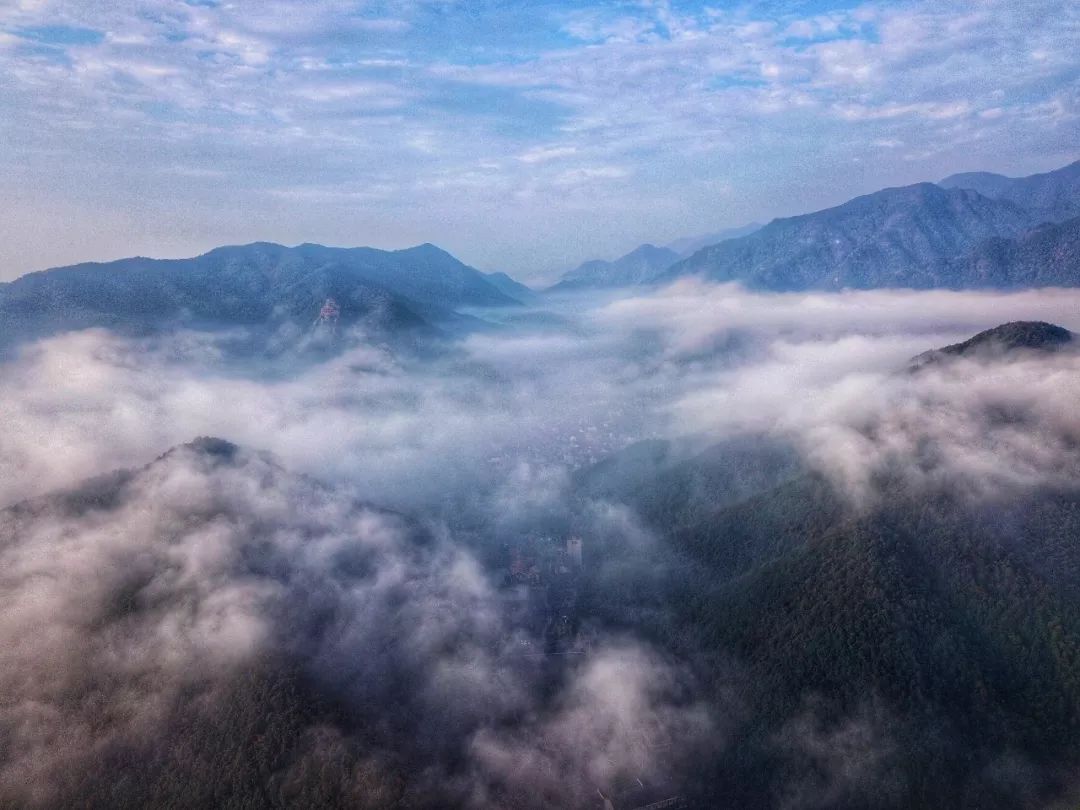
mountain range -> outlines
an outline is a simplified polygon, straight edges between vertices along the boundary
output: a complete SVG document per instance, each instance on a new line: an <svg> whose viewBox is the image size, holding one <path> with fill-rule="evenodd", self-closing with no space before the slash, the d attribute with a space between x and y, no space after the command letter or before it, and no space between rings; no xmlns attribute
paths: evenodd
<svg viewBox="0 0 1080 810"><path fill-rule="evenodd" d="M587 261L564 275L558 283L548 288L547 292L559 293L589 289L631 286L646 283L680 260L680 255L671 249L644 244L627 254L613 261L599 260Z"/></svg>
<svg viewBox="0 0 1080 810"><path fill-rule="evenodd" d="M684 276L700 276L714 282L737 282L749 288L776 291L894 288L1016 288L1032 286L1072 286L1080 282L1076 243L1080 212L1080 161L1054 171L1017 179L989 173L956 174L938 182L890 188L856 198L834 208L776 220L743 234L730 233L677 260L673 248L696 248L692 241L661 248L646 245L613 262L591 261L568 273L553 290L668 283Z"/></svg>
<svg viewBox="0 0 1080 810"><path fill-rule="evenodd" d="M664 284L689 275L769 291L893 288L1006 289L1080 284L1080 161L1054 171L1018 179L987 173L956 174L939 182L880 190L826 210L679 241L663 248L647 243L615 261L586 261L545 293ZM462 310L538 303L543 296L504 273L481 273L431 244L396 251L256 243L219 248L190 259L163 260L138 257L105 263L87 263L32 273L0 286L0 350L61 331L98 326L121 331L142 332L175 327L246 326L271 330L309 328L329 298L336 304L339 322L391 335L463 321Z"/></svg>
<svg viewBox="0 0 1080 810"><path fill-rule="evenodd" d="M455 310L468 307L516 307L522 302L511 294L522 288L506 276L486 276L430 243L395 252L366 248L334 248L311 244L287 247L269 242L219 248L190 259L159 260L139 257L104 263L87 263L32 273L0 286L0 348L65 330L95 327L137 332L182 326L241 326L279 329L285 326L310 328L328 298L336 303L336 317L344 327L363 321L368 328L387 333L425 329L455 317Z"/></svg>
<svg viewBox="0 0 1080 810"><path fill-rule="evenodd" d="M676 263L706 246L747 235L759 229L761 225L752 223L745 226L723 230L718 232L683 238L661 247L646 243L639 246L629 253L613 261L595 259L585 262L562 276L559 282L548 289L549 292L561 293L589 289L613 288L647 283Z"/></svg>
<svg viewBox="0 0 1080 810"><path fill-rule="evenodd" d="M885 190L854 199L833 209L800 216L775 220L754 234L706 248L655 277L660 282L688 275L699 275L716 282L738 281L752 288L779 291L852 288L966 286L934 283L925 273L929 264L938 259L966 254L985 238L1018 236L1035 223L1033 216L1014 202L990 199L968 189L946 189L927 183Z"/></svg>

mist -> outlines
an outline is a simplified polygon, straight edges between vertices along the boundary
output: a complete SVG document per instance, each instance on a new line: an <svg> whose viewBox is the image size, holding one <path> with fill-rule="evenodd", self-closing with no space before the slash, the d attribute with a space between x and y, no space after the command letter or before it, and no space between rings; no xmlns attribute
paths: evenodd
<svg viewBox="0 0 1080 810"><path fill-rule="evenodd" d="M777 432L792 436L815 458L833 441L813 438L904 406L898 400L964 397L957 413L975 413L995 396L1039 399L1043 418L1062 421L1054 430L1068 430L1068 409L1055 409L1073 394L1042 366L1018 363L988 379L963 366L913 378L899 374L914 355L1009 320L1036 319L1079 328L1080 294L1062 289L1008 294L886 291L833 294L756 295L733 287L684 282L648 296L566 302L567 326L488 330L465 336L436 358L401 355L384 346L357 341L324 362L295 365L273 374L224 359L233 334L187 332L137 340L98 330L69 333L25 346L0 376L0 416L7 428L0 437L0 502L11 503L112 469L134 465L196 436L210 435L271 452L290 469L331 481L347 481L377 504L426 511L456 493L499 492L517 475L543 475L549 480L644 438L694 435L702 445L741 433ZM1065 379L1076 361L1070 356L1056 359Z"/></svg>
<svg viewBox="0 0 1080 810"><path fill-rule="evenodd" d="M874 507L887 483L917 492L946 486L974 504L1041 486L1067 488L1080 476L1080 353L1022 354L996 365L963 358L912 374L909 359L1002 322L1034 318L1080 329L1080 292L1056 290L1004 294L894 291L766 295L689 280L649 294L569 299L549 304L559 317L486 325L426 353L405 352L349 333L332 352L268 364L240 362L228 352L236 332L187 331L131 338L100 329L66 333L26 345L0 367L0 486L0 522L0 678L0 799L25 806L134 806L169 793L170 780L189 780L196 801L229 805L256 779L267 807L322 803L354 806L585 807L632 783L688 791L707 760L731 750L733 729L746 718L744 663L738 651L706 651L694 640L665 640L648 606L650 589L667 589L686 561L634 505L581 490L579 476L642 440L677 440L678 460L746 437L790 447L799 469L825 477L854 516ZM777 807L833 806L896 781L886 719L859 705L836 725L800 711L768 743L773 756L810 762L776 794ZM583 536L584 566L569 631L558 657L547 655L507 570L513 554L552 542L548 537ZM607 589L642 595L642 621L615 618ZM113 781L129 761L145 762L151 777ZM240 742L259 739L254 765Z"/></svg>

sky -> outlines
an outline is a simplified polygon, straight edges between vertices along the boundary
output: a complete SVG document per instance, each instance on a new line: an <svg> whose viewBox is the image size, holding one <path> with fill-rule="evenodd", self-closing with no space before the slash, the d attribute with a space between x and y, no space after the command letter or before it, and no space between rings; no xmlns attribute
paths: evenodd
<svg viewBox="0 0 1080 810"><path fill-rule="evenodd" d="M957 171L987 170L1020 175L1056 168L1080 157L1080 5L1071 0L948 0L856 3L843 0L581 2L478 0L0 0L0 280L50 266L134 255L187 256L221 245L261 240L394 248L432 241L475 266L540 284L588 257L612 258L644 241L657 242L826 207L882 187L936 179Z"/></svg>

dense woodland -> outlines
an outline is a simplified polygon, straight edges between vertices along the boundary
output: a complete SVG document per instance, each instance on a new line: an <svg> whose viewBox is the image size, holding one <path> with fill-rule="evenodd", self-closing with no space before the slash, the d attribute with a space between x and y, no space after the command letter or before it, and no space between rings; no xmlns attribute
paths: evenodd
<svg viewBox="0 0 1080 810"><path fill-rule="evenodd" d="M696 674L734 717L731 741L720 756L703 767L701 790L706 806L784 806L784 792L803 782L808 804L835 807L1037 807L1070 783L1080 738L1080 491L1023 490L982 503L948 491L906 492L902 481L882 481L882 502L856 511L817 473L800 473L766 491L729 505L720 494L687 502L688 482L732 476L717 447L707 455L666 469L631 495L666 541L638 566L634 583L597 582L594 608L612 620L643 620L652 638L698 664ZM654 610L642 610L641 595L649 594Z"/></svg>

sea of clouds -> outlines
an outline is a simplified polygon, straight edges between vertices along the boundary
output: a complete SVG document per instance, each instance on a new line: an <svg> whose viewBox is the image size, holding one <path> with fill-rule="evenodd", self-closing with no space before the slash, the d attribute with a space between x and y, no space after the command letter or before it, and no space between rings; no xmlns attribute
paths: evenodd
<svg viewBox="0 0 1080 810"><path fill-rule="evenodd" d="M224 362L221 334L189 333L133 341L99 329L65 334L27 346L0 370L0 501L10 503L116 468L137 465L198 435L212 435L275 454L289 469L354 486L375 503L412 510L429 508L455 492L500 491L516 479L553 481L567 469L590 463L641 438L699 435L703 444L741 433L773 433L792 438L817 464L859 486L858 457L898 451L925 430L963 450L950 463L979 465L978 415L998 403L1022 408L1046 430L1071 437L1076 357L1010 363L987 373L970 363L912 377L902 374L910 357L1007 321L1038 319L1080 329L1080 292L1061 290L996 293L874 291L833 294L760 295L689 280L657 293L574 307L572 326L477 332L436 358L399 357L384 347L358 343L332 359L271 375ZM983 448L993 453L1010 477L1046 472L1049 466L1034 445L1019 453L998 453L997 441L1024 442L999 430Z"/></svg>
<svg viewBox="0 0 1080 810"><path fill-rule="evenodd" d="M1037 318L1080 329L1080 291L1010 293L893 292L769 295L687 281L648 295L578 301L548 326L479 331L431 355L404 354L357 339L333 358L257 370L228 358L222 334L188 332L131 340L98 329L60 335L24 347L0 372L0 505L23 503L0 514L0 798L45 807L77 795L102 805L117 762L146 761L155 774L213 772L207 801L223 801L228 769L197 749L222 731L214 717L234 711L233 733L246 722L241 695L289 682L280 716L297 716L267 761L269 804L364 797L373 807L404 796L418 806L570 806L621 778L671 778L708 747L723 744L727 707L702 700L686 667L639 638L601 631L589 655L552 675L541 663L505 663L522 638L506 617L505 593L454 524L463 509L496 532L520 531L571 509L573 472L639 439L678 436L697 448L746 434L786 440L862 508L876 497L874 483L883 471L921 487L954 481L978 498L1012 487L1066 482L1078 473L1080 354L1024 355L991 365L966 359L909 373L909 358L1005 321ZM632 513L597 503L589 513L595 532L652 542ZM122 467L133 469L64 498L39 497ZM109 787L130 802L166 789L156 782ZM198 436L220 436L240 448L200 445L167 451ZM678 744L643 748L642 735Z"/></svg>

